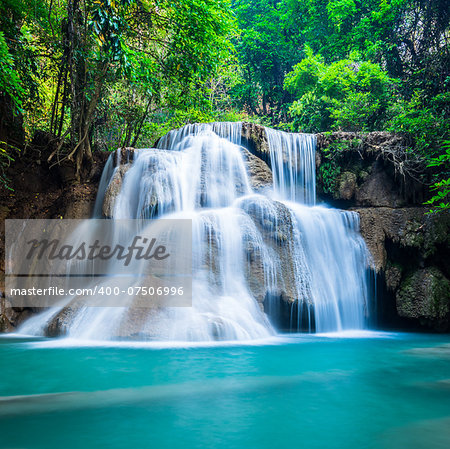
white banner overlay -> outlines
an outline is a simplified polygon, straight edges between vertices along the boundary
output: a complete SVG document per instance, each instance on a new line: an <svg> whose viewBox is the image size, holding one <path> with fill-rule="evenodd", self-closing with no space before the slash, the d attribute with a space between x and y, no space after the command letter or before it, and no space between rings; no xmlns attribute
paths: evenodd
<svg viewBox="0 0 450 449"><path fill-rule="evenodd" d="M6 296L13 307L49 307L63 303L99 307L187 307L192 305L192 221L187 219L122 220L6 220L5 275Z"/></svg>

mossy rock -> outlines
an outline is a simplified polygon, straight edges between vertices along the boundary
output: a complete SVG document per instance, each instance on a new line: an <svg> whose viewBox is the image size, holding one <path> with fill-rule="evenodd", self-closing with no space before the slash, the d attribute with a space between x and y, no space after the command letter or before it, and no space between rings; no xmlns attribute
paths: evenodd
<svg viewBox="0 0 450 449"><path fill-rule="evenodd" d="M335 192L335 199L351 200L354 196L356 192L357 186L357 177L353 172L345 171L338 176L337 183L337 192Z"/></svg>
<svg viewBox="0 0 450 449"><path fill-rule="evenodd" d="M420 324L428 326L440 331L446 331L450 329L450 282L443 274L440 270L435 267L427 267L414 272L403 281L396 296L396 303L399 316L407 318L419 320Z"/></svg>

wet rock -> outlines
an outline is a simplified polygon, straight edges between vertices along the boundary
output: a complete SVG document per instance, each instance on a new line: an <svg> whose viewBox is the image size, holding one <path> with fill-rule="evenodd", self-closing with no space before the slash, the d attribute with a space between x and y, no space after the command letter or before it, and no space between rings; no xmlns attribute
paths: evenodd
<svg viewBox="0 0 450 449"><path fill-rule="evenodd" d="M257 192L269 187L272 187L273 183L272 173L268 165L262 160L258 157L252 154L244 148L242 148L242 151L247 168L253 190Z"/></svg>
<svg viewBox="0 0 450 449"><path fill-rule="evenodd" d="M266 161L270 158L270 154L269 145L265 129L263 126L257 124L244 122L242 125L242 141L243 145L247 147L249 151L257 156L261 159Z"/></svg>
<svg viewBox="0 0 450 449"><path fill-rule="evenodd" d="M55 337L67 335L75 317L77 311L79 311L79 307L68 306L64 308L58 313L50 319L45 329L45 336L50 337Z"/></svg>
<svg viewBox="0 0 450 449"><path fill-rule="evenodd" d="M396 296L398 314L402 317L415 319L419 320L422 325L428 326L441 331L445 331L449 330L450 301L450 281L444 276L442 272L435 267L430 267L417 270L406 278L402 283Z"/></svg>
<svg viewBox="0 0 450 449"><path fill-rule="evenodd" d="M117 167L109 184L106 190L102 211L105 217L112 217L114 209L116 199L119 194L122 187L123 178L131 166L128 162L127 164Z"/></svg>
<svg viewBox="0 0 450 449"><path fill-rule="evenodd" d="M262 205L250 198L242 203L242 207L250 217L260 232L266 249L273 264L272 271L264 266L264 256L260 247L252 247L252 252L246 268L246 277L249 283L250 290L261 305L264 303L265 298L269 295L279 298L284 302L291 304L297 300L297 292L293 260L294 228L290 211L284 204L266 199Z"/></svg>

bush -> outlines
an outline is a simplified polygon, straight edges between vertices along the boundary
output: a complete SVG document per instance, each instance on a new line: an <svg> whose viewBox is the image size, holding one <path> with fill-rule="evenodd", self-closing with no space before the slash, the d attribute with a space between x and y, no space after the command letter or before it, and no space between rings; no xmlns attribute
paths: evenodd
<svg viewBox="0 0 450 449"><path fill-rule="evenodd" d="M348 59L341 60L328 65L320 55L314 55L310 48L306 48L306 57L285 77L285 89L298 98L290 108L290 113L293 119L293 129L309 132L317 132L341 129L347 131L369 131L382 128L394 102L395 80L391 79L379 65L366 61L361 61L356 53L352 53Z"/></svg>

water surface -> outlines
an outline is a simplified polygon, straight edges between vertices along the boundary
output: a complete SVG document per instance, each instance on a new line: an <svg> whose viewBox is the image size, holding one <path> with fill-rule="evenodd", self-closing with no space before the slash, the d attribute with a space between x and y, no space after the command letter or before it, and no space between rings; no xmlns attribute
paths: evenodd
<svg viewBox="0 0 450 449"><path fill-rule="evenodd" d="M278 337L249 344L206 344L84 343L65 340L42 340L13 337L0 337L0 448L15 448L217 448L446 448L450 447L450 340L449 336L379 333L297 335Z"/></svg>

